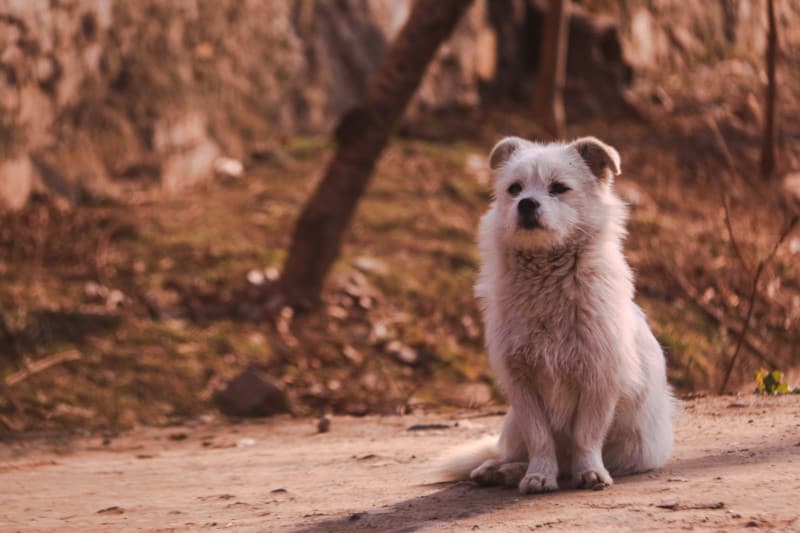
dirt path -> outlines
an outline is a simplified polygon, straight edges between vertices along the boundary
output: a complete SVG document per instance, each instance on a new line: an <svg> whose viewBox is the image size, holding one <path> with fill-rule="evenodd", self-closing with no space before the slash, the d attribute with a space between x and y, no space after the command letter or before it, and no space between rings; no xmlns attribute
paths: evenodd
<svg viewBox="0 0 800 533"><path fill-rule="evenodd" d="M448 415L354 418L333 418L330 433L317 434L314 421L281 419L255 424L225 425L206 424L134 431L104 444L100 438L74 440L64 444L21 442L0 445L0 531L175 531L227 529L234 531L452 531L475 530L509 531L545 529L578 531L673 530L684 528L727 531L745 528L800 532L800 397L763 398L747 396L688 401L677 424L677 449L669 465L661 471L617 480L612 488L599 492L568 491L524 498L512 489L480 489L468 483L433 484L429 471L432 460L445 448L498 429L500 416ZM407 430L414 424L445 424L445 429Z"/></svg>

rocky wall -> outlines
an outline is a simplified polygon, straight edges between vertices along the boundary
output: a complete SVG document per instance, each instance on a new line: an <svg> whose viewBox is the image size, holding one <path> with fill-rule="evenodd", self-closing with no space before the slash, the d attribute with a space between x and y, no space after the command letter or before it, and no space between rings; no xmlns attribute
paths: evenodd
<svg viewBox="0 0 800 533"><path fill-rule="evenodd" d="M328 132L339 115L356 101L409 12L409 0L0 0L0 209L21 207L36 188L49 190L74 201L115 196L121 179L154 179L173 191L208 178L223 155L245 162L252 150L292 134ZM409 110L409 116L447 107L478 105L501 77L501 89L530 74L514 57L529 48L531 3L521 0L477 0L450 41L443 46ZM682 61L681 57L712 57L763 48L763 13L749 0L686 2L682 0L628 0L610 3L620 26L626 58L639 69ZM791 2L782 1L783 12L795 15ZM502 26L504 16L513 22Z"/></svg>

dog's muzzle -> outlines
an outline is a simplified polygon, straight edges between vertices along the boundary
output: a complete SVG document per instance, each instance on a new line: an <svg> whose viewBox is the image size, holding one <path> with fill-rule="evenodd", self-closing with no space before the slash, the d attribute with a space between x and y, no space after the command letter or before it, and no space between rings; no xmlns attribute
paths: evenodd
<svg viewBox="0 0 800 533"><path fill-rule="evenodd" d="M542 226L539 220L539 210L540 204L536 200L529 198L523 198L517 203L518 219L518 226L524 229L532 229L541 228Z"/></svg>

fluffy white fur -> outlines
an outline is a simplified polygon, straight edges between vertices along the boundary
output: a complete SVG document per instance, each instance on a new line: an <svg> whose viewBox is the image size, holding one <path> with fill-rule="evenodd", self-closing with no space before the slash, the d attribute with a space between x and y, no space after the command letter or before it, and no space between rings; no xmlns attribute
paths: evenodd
<svg viewBox="0 0 800 533"><path fill-rule="evenodd" d="M481 442L467 450L457 450L439 469L445 479L472 479L481 484L517 485L522 494L557 490L559 476L570 476L575 487L597 489L611 484L614 476L649 470L663 465L672 449L675 404L666 377L663 353L639 307L633 303L634 288L631 271L623 255L622 242L625 235L626 208L613 190L613 175L619 173L619 156L615 149L592 137L569 143L538 144L512 137L499 142L491 154L491 166L497 170L493 204L480 223L479 240L482 266L475 293L482 303L490 364L511 405L496 445ZM524 228L518 205L524 198L538 202L536 228ZM570 190L555 193L551 185L556 180Z"/></svg>

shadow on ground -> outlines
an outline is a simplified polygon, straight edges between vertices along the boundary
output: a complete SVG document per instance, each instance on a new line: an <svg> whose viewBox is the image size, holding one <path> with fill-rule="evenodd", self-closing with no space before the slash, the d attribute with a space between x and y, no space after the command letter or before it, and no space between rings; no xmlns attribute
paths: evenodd
<svg viewBox="0 0 800 533"><path fill-rule="evenodd" d="M327 520L311 526L300 526L294 533L317 533L341 531L376 531L398 533L410 533L431 528L493 512L526 502L526 512L530 511L530 502L535 499L542 502L552 498L562 498L564 491L522 497L515 489L479 487L471 482L463 481L443 488L433 493L402 501L389 507L354 513L345 517ZM722 450L718 453L684 459L679 462L669 464L659 471L617 478L615 485L637 484L655 476L666 479L671 476L682 475L691 477L693 471L716 467L733 467L740 465L773 461L776 457L800 454L800 445L787 444Z"/></svg>
<svg viewBox="0 0 800 533"><path fill-rule="evenodd" d="M319 533L337 531L375 531L399 533L410 533L454 521L466 519L513 505L523 499L516 490L500 488L482 488L470 482L459 482L432 493L402 501L387 508L354 513L347 517L329 520L311 526L298 528L294 533ZM554 493L539 496L543 498L552 497Z"/></svg>

